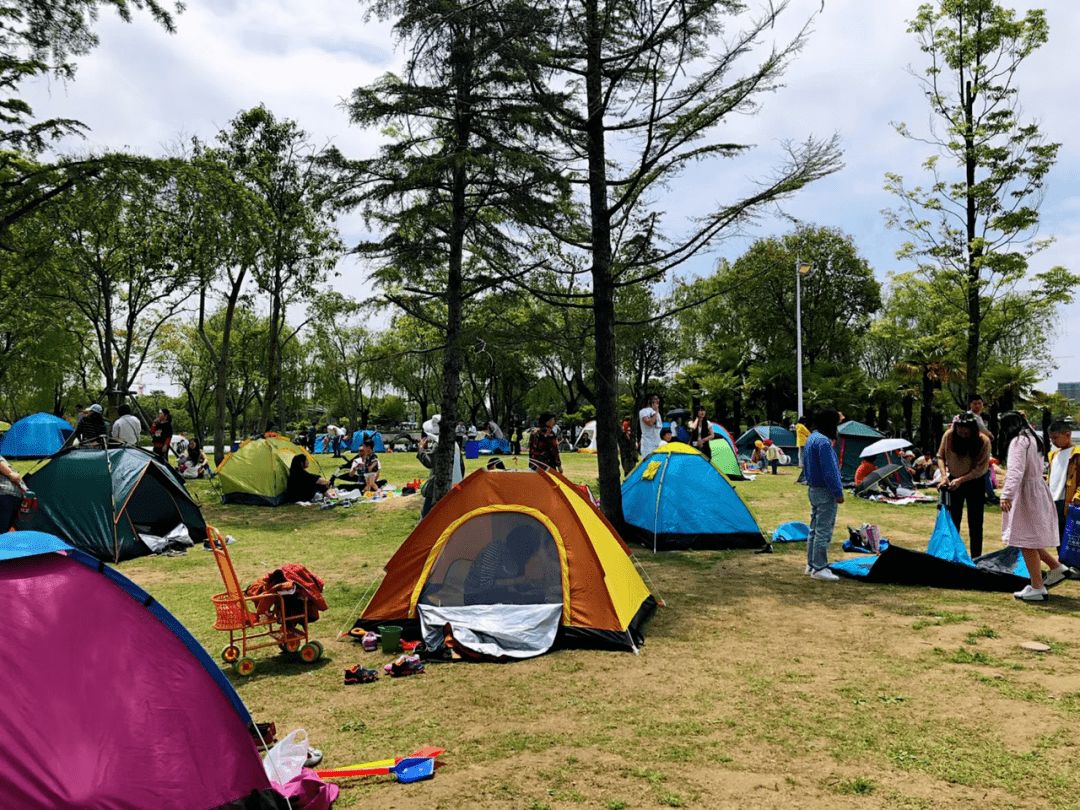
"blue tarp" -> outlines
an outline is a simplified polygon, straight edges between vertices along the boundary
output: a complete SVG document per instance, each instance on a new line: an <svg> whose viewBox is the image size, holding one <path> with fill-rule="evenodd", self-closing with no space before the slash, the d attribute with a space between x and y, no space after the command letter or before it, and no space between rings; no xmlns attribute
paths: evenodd
<svg viewBox="0 0 1080 810"><path fill-rule="evenodd" d="M16 421L6 433L0 445L0 455L13 459L40 458L50 456L59 450L73 431L72 425L65 420L46 413L38 413Z"/></svg>
<svg viewBox="0 0 1080 810"><path fill-rule="evenodd" d="M774 532L772 536L772 542L804 542L808 539L809 533L809 528L808 524L796 521L792 521L781 525Z"/></svg>
<svg viewBox="0 0 1080 810"><path fill-rule="evenodd" d="M839 574L869 582L899 584L987 591L1017 591L1029 583L1029 573L1017 548L1009 547L972 559L948 511L941 507L926 552L918 552L892 545L887 546L880 555L872 555L831 563L830 568Z"/></svg>

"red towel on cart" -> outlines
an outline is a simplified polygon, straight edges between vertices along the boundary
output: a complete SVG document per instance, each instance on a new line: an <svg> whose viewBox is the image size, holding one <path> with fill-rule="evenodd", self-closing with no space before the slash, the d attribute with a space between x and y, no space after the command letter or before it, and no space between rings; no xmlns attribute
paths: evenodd
<svg viewBox="0 0 1080 810"><path fill-rule="evenodd" d="M267 613L274 605L276 600L268 598L258 598L277 594L295 586L297 593L286 596L286 611L288 615L295 615L302 594L307 596L307 617L309 622L317 621L320 611L326 610L328 606L322 594L324 583L319 577L300 564L287 564L262 576L246 589L246 595L254 598L256 613ZM298 601L292 603L293 598Z"/></svg>

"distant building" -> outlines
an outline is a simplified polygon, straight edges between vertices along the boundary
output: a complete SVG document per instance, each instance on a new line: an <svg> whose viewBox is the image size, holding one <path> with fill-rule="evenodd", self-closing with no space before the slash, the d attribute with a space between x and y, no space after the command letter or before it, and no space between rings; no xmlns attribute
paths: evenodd
<svg viewBox="0 0 1080 810"><path fill-rule="evenodd" d="M1080 382L1074 382L1070 383L1058 383L1057 389L1057 393L1062 395L1076 402L1080 403Z"/></svg>

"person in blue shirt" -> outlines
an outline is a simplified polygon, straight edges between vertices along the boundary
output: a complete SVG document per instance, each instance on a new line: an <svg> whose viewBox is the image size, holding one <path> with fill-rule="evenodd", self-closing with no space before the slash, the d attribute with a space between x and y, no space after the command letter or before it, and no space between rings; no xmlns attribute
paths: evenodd
<svg viewBox="0 0 1080 810"><path fill-rule="evenodd" d="M807 564L806 571L812 578L824 581L835 581L840 578L828 569L827 550L832 538L839 504L844 502L843 489L837 455L833 446L841 416L835 408L825 407L814 416L813 423L814 430L807 439L804 449L804 474L808 487L808 495L811 507L810 531L807 543Z"/></svg>

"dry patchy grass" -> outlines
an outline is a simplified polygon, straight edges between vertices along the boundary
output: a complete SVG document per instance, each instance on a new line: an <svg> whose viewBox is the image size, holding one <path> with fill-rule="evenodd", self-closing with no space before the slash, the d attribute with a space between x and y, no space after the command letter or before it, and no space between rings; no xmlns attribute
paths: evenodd
<svg viewBox="0 0 1080 810"><path fill-rule="evenodd" d="M291 507L276 510L216 506L208 484L198 483L208 519L241 541L230 548L242 581L289 561L304 563L326 580L330 610L313 628L328 650L325 660L309 668L278 656L259 658L255 676L233 681L255 717L287 730L304 726L331 766L403 754L424 744L446 747L445 765L433 780L405 787L388 778L343 780L339 807L544 808L742 807L783 808L1078 807L1080 678L1075 637L1080 584L1064 583L1045 606L1022 605L1006 595L814 581L803 575L804 546L780 547L770 556L745 552L635 553L665 603L651 626L640 656L572 649L513 664L432 664L423 676L344 687L341 672L356 663L378 667L390 658L335 638L419 516L417 498L324 511ZM169 607L214 655L225 642L214 630L210 596L222 589L211 555L194 550L185 558L146 558L123 565L123 571ZM887 507L851 499L840 508L835 559L845 524L875 522L900 545L924 548L934 520L933 506ZM805 491L784 474L738 485L767 533L787 520L809 518ZM387 455L383 466L391 480L408 480L421 472L412 456ZM576 483L595 483L595 458L571 455L565 465ZM986 546L993 549L1001 520L995 508L987 513ZM1051 642L1051 654L1024 653L1019 645L1030 638Z"/></svg>

